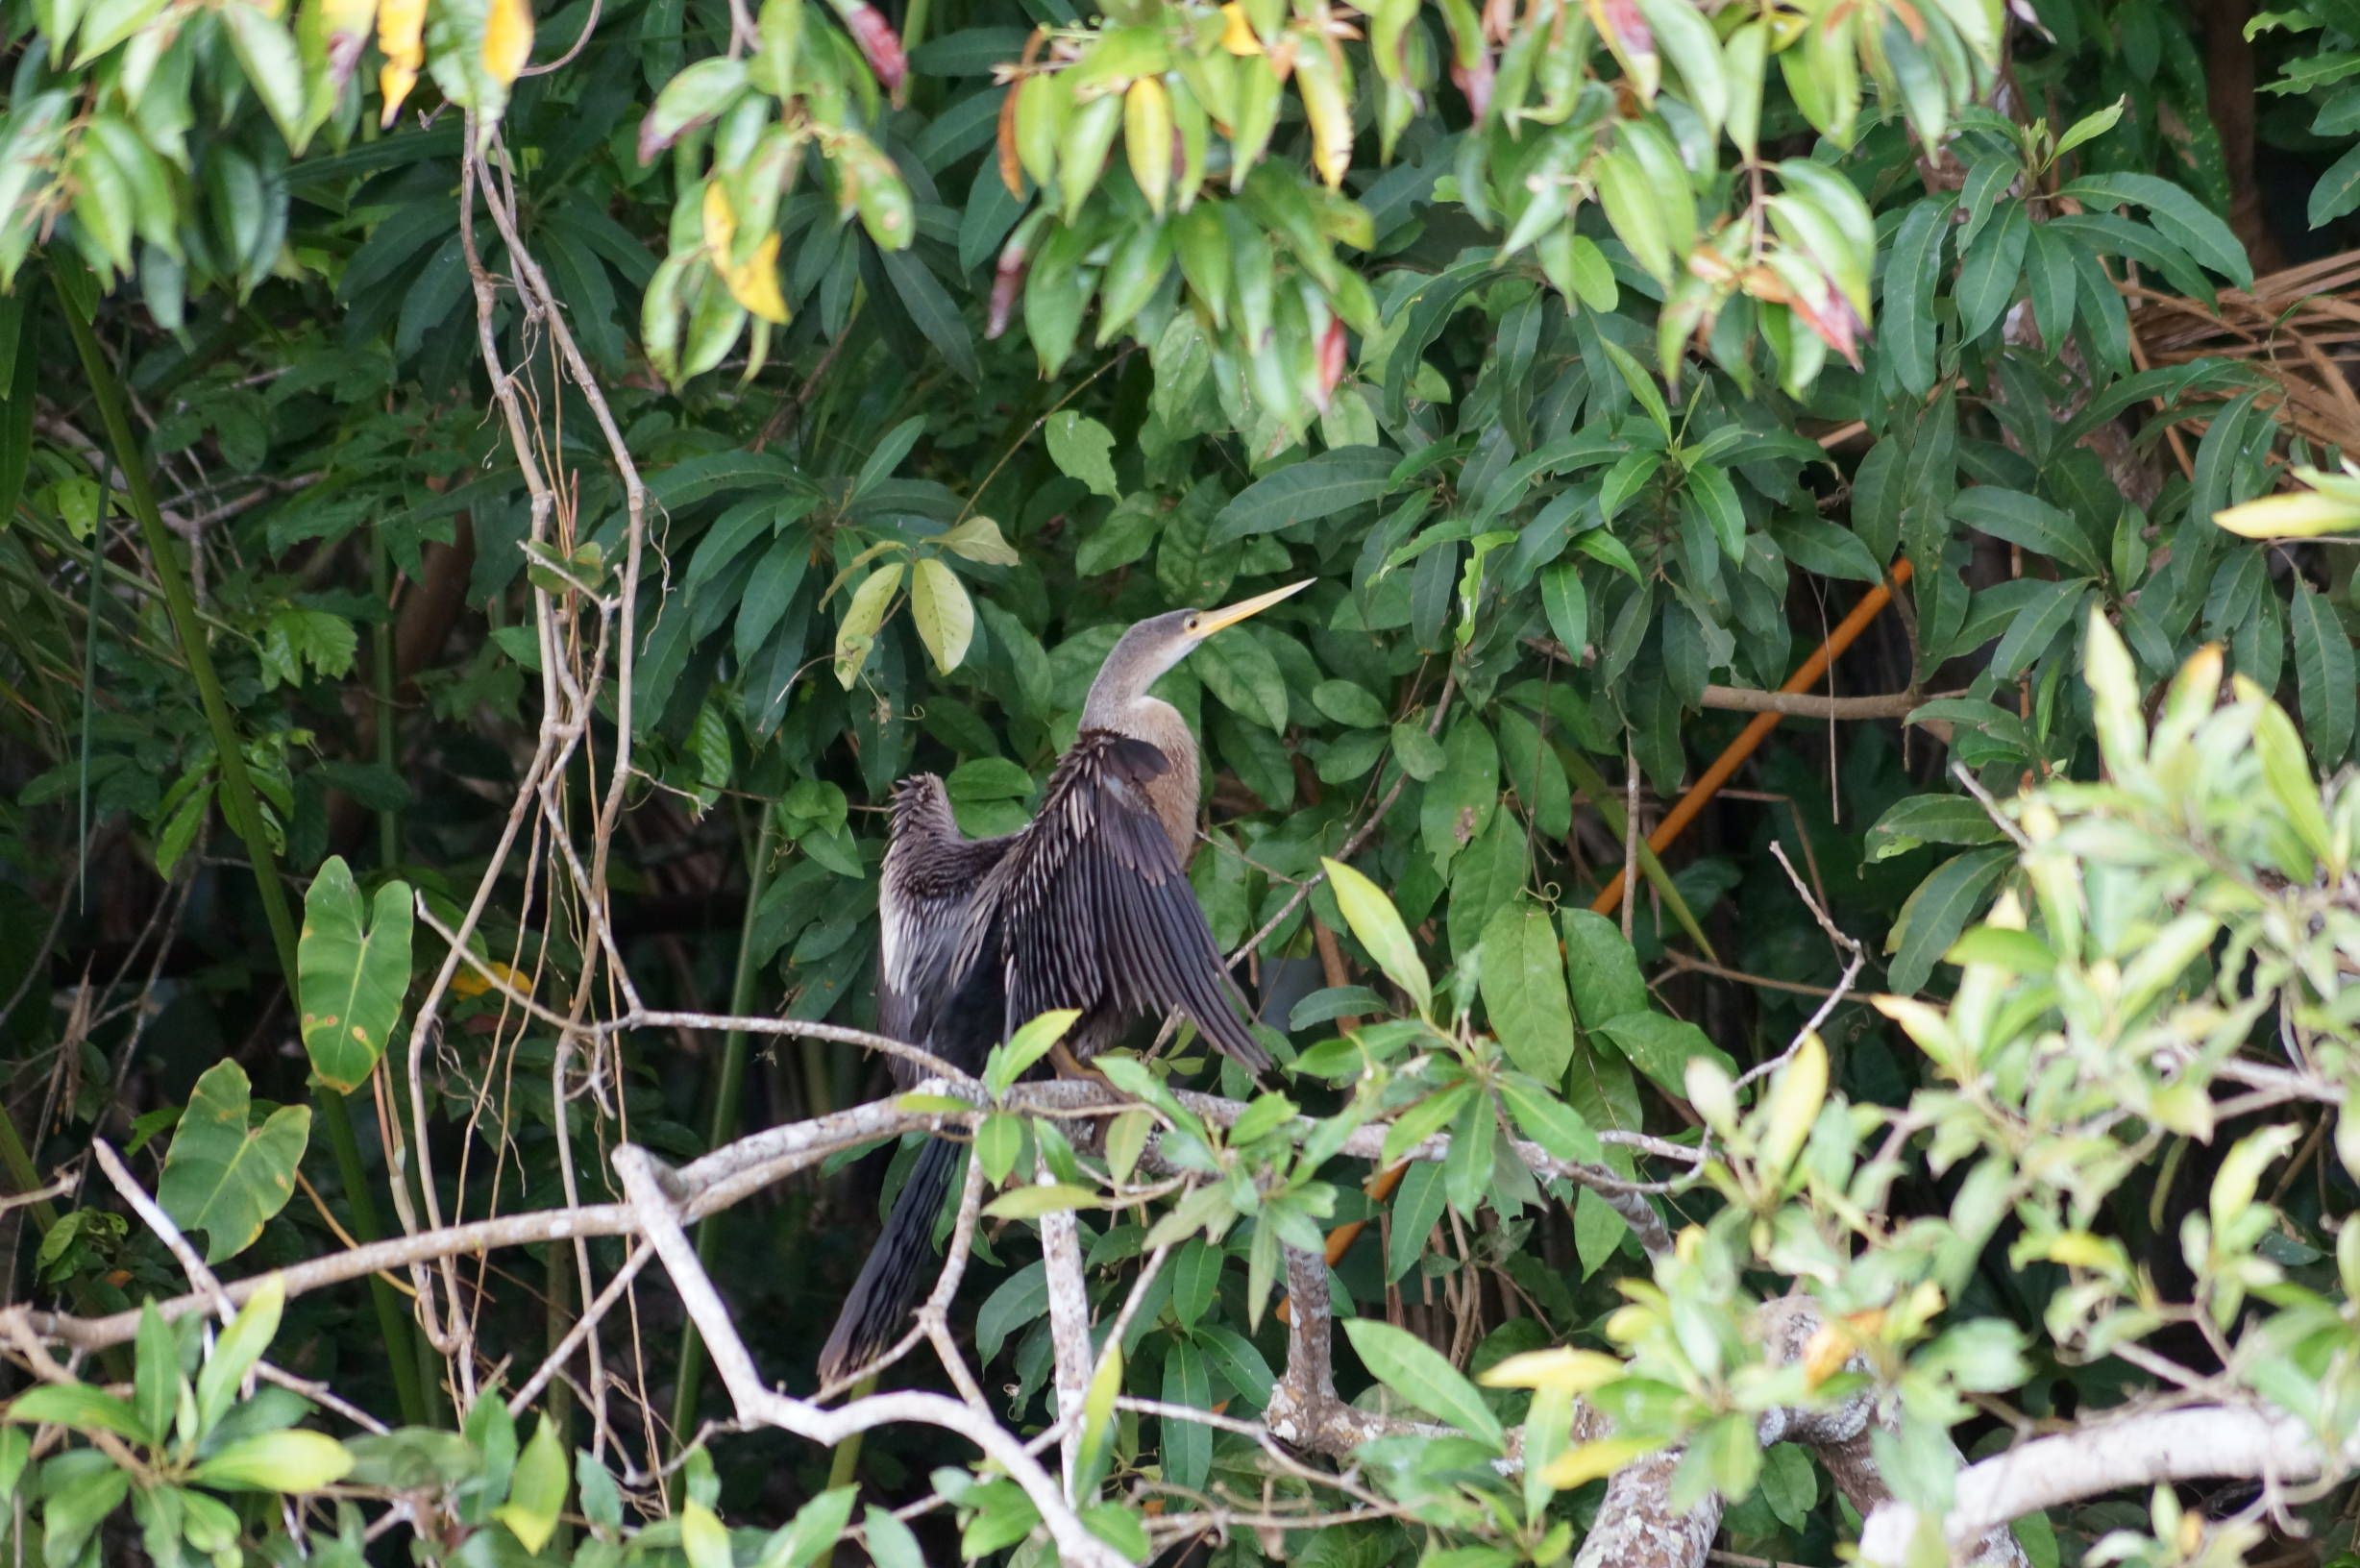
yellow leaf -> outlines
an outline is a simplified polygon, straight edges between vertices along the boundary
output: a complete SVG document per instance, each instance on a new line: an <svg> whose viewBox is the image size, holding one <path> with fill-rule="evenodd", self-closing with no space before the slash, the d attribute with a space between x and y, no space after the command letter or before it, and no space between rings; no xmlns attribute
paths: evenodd
<svg viewBox="0 0 2360 1568"><path fill-rule="evenodd" d="M380 86L384 101L381 124L388 128L394 123L402 103L417 81L417 70L390 60L380 70Z"/></svg>
<svg viewBox="0 0 2360 1568"><path fill-rule="evenodd" d="M2317 492L2298 492L2269 496L2215 513L2214 522L2225 530L2247 538L2310 537L2360 528L2360 505Z"/></svg>
<svg viewBox="0 0 2360 1568"><path fill-rule="evenodd" d="M717 267L725 273L730 264L729 255L735 236L735 214L725 189L718 179L707 183L701 202L701 229L703 245L711 255Z"/></svg>
<svg viewBox="0 0 2360 1568"><path fill-rule="evenodd" d="M1626 1369L1622 1360L1608 1354L1566 1347L1510 1356L1482 1374L1477 1381L1487 1386L1560 1390L1581 1395L1623 1376Z"/></svg>
<svg viewBox="0 0 2360 1568"><path fill-rule="evenodd" d="M2079 1231L2061 1232L2050 1239L2042 1251L2047 1261L2074 1267L2107 1273L2114 1273L2118 1259L2115 1249L2105 1240L2090 1233Z"/></svg>
<svg viewBox="0 0 2360 1568"><path fill-rule="evenodd" d="M461 997L474 998L488 993L493 988L493 982L472 967L464 967L453 977L451 991ZM494 961L485 966L496 979L509 989L529 995L534 989L529 977L506 965Z"/></svg>
<svg viewBox="0 0 2360 1568"><path fill-rule="evenodd" d="M533 38L533 20L529 0L489 0L481 47L483 68L490 77L505 87L514 82L529 59Z"/></svg>
<svg viewBox="0 0 2360 1568"><path fill-rule="evenodd" d="M1153 211L1160 216L1165 208L1171 178L1173 124L1169 96L1163 83L1154 77L1143 77L1135 81L1125 94L1124 110L1126 154L1132 174Z"/></svg>
<svg viewBox="0 0 2360 1568"><path fill-rule="evenodd" d="M1764 1124L1759 1150L1762 1167L1774 1179L1782 1179L1804 1145L1824 1105L1829 1085L1829 1058L1822 1039L1814 1032L1806 1035L1791 1061L1778 1073L1765 1104Z"/></svg>
<svg viewBox="0 0 2360 1568"><path fill-rule="evenodd" d="M1264 50L1241 4L1232 0L1219 8L1225 22L1219 44L1230 54L1242 57L1262 54Z"/></svg>
<svg viewBox="0 0 2360 1568"><path fill-rule="evenodd" d="M1353 138L1350 83L1340 54L1323 40L1309 42L1296 59L1295 78L1313 135L1313 161L1323 182L1332 189L1339 188L1350 166Z"/></svg>
<svg viewBox="0 0 2360 1568"><path fill-rule="evenodd" d="M1589 1442L1570 1450L1551 1461L1542 1472L1541 1479L1547 1485L1561 1490L1571 1489L1617 1472L1635 1459L1662 1447L1659 1441L1635 1438L1609 1438Z"/></svg>
<svg viewBox="0 0 2360 1568"><path fill-rule="evenodd" d="M774 232L766 235L746 263L736 266L719 263L725 281L734 301L755 316L774 324L784 324L790 316L778 281L777 258L780 247L779 235Z"/></svg>
<svg viewBox="0 0 2360 1568"><path fill-rule="evenodd" d="M404 93L415 80L415 70L423 61L422 38L427 0L385 0L377 12L378 45L389 61L407 68L409 75L402 89Z"/></svg>

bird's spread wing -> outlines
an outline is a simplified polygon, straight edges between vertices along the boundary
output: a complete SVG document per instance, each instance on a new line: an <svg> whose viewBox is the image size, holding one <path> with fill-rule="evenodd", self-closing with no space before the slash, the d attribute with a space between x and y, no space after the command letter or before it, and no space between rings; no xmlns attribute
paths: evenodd
<svg viewBox="0 0 2360 1568"><path fill-rule="evenodd" d="M958 829L941 778L923 773L904 781L894 793L892 831L880 890L881 946L878 995L879 1031L886 1036L944 1052L933 1039L945 1002L960 989L964 969L972 969L985 943L990 921L982 899L989 873L1018 841L1014 836L970 841ZM906 1088L920 1076L914 1065L897 1056L890 1065L897 1083ZM955 1064L973 1069L980 1062Z"/></svg>
<svg viewBox="0 0 2360 1568"><path fill-rule="evenodd" d="M1165 754L1151 744L1111 732L1091 730L1079 736L1051 777L1041 812L993 871L991 900L1002 922L1007 1024L1012 1027L1053 1008L1111 1008L1135 1018L1180 1011L1223 1052L1257 1072L1270 1060L1238 1015L1242 1003L1147 794L1148 781L1169 771Z"/></svg>

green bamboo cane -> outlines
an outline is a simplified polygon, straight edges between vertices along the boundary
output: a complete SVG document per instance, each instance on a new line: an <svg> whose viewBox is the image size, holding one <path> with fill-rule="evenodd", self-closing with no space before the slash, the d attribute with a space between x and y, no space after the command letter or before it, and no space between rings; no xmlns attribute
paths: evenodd
<svg viewBox="0 0 2360 1568"><path fill-rule="evenodd" d="M128 418L122 391L91 328L89 307L61 275L53 271L52 281L136 522L205 713L216 750L222 813L246 847L283 973L291 988L297 969L298 930L263 823L234 721L213 666L189 585L176 557ZM372 1190L365 1179L345 1095L322 1084L313 1096L351 1205L354 1234L364 1245L384 1234ZM423 1425L428 1418L410 1337L410 1323L390 1285L373 1276L370 1285L380 1327L388 1350L404 1421Z"/></svg>
<svg viewBox="0 0 2360 1568"><path fill-rule="evenodd" d="M769 868L774 845L774 811L764 801L750 870L747 903L742 917L729 1006L732 1016L743 1016L752 1004L756 977L750 958L756 919L769 879ZM718 1148L737 1137L749 1053L748 1036L734 1028L725 1035L724 1056L714 1092L707 1148ZM676 1443L684 1444L692 1432L705 1360L704 1346L692 1322L682 1320L672 1423ZM720 1247L722 1215L717 1213L701 1221L697 1242L698 1261L709 1270Z"/></svg>

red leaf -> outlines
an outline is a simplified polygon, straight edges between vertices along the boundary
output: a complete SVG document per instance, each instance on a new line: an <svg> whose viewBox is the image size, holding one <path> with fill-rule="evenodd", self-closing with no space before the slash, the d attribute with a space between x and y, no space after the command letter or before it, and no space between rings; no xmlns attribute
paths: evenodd
<svg viewBox="0 0 2360 1568"><path fill-rule="evenodd" d="M907 69L906 58L896 30L880 12L866 0L852 0L841 12L878 81L897 99Z"/></svg>
<svg viewBox="0 0 2360 1568"><path fill-rule="evenodd" d="M1348 332L1341 319L1331 319L1318 346L1316 389L1313 400L1322 414L1327 410L1332 394L1347 365Z"/></svg>

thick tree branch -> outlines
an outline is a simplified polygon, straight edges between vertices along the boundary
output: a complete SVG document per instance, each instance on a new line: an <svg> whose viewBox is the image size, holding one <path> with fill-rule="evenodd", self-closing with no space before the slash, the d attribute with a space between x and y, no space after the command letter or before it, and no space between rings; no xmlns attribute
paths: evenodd
<svg viewBox="0 0 2360 1568"><path fill-rule="evenodd" d="M2223 1477L2287 1482L2318 1479L2330 1458L2307 1425L2281 1413L2221 1405L2145 1413L2029 1442L1968 1467L1957 1478L1951 1510L1935 1522L1905 1503L1889 1501L1868 1515L1861 1539L1860 1559L1873 1568L1891 1568L1905 1561L1922 1529L1937 1527L1954 1561L1965 1557L1960 1546L1989 1531L2001 1531L2017 1517L2122 1488ZM2360 1433L2353 1433L2333 1457L2337 1470L2360 1464Z"/></svg>
<svg viewBox="0 0 2360 1568"><path fill-rule="evenodd" d="M968 1439L1023 1489L1065 1561L1094 1568L1119 1568L1125 1559L1084 1528L1056 1482L1016 1437L964 1403L937 1394L906 1391L871 1395L831 1410L785 1395L764 1384L726 1308L721 1301L681 1227L682 1213L665 1191L652 1158L633 1144L616 1148L611 1163L624 1185L635 1224L655 1249L706 1346L713 1364L742 1419L771 1426L827 1446L879 1426L902 1423L931 1425Z"/></svg>

